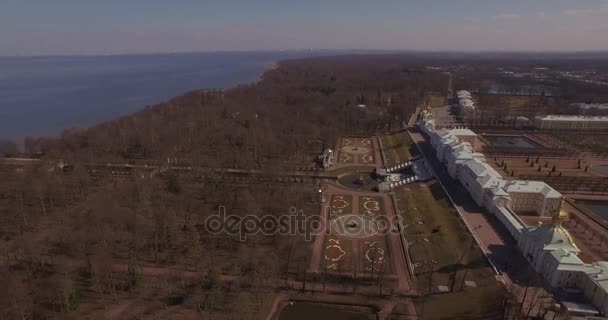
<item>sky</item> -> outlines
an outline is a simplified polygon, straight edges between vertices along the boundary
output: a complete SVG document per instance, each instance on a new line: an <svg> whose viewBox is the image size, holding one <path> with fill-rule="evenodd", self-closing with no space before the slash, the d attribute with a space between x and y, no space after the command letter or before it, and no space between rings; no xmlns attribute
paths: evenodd
<svg viewBox="0 0 608 320"><path fill-rule="evenodd" d="M608 50L608 0L375 0L222 0L218 1L202 0L0 0L0 56L31 55L159 53L164 52L276 50L325 49L468 51L562 51Z"/></svg>

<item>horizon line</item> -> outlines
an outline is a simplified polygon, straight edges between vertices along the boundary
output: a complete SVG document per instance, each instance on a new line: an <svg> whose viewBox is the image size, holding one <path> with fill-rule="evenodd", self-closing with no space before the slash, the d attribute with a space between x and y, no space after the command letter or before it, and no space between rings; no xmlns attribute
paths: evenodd
<svg viewBox="0 0 608 320"><path fill-rule="evenodd" d="M600 54L604 53L608 54L608 49L551 50L512 50L508 49L502 50L461 50L439 49L432 50L422 49L360 49L352 48L348 49L328 48L315 48L313 49L262 49L240 50L224 50L220 49L216 50L168 51L149 52L115 53L87 53L41 54L24 54L0 55L0 58L50 58L73 57L101 57L124 56L166 55L195 54L215 54L224 53L228 54L235 53L271 53L308 52L312 53L317 52L331 52L385 54L414 53L429 54L463 54L467 55L482 54Z"/></svg>

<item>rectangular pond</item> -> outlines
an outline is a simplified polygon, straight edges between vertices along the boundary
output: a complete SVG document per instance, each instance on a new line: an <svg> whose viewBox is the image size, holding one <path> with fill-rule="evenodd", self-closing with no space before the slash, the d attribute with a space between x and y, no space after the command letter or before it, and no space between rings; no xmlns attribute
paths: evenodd
<svg viewBox="0 0 608 320"><path fill-rule="evenodd" d="M344 320L365 320L376 319L371 309L371 308L363 306L353 306L306 302L293 302L293 304L288 304L282 311L279 317L279 320L300 320L321 319Z"/></svg>
<svg viewBox="0 0 608 320"><path fill-rule="evenodd" d="M575 202L583 206L592 211L597 215L603 219L608 222L608 201L592 200L578 200Z"/></svg>
<svg viewBox="0 0 608 320"><path fill-rule="evenodd" d="M525 136L509 135L482 135L493 147L506 148L537 149L542 147Z"/></svg>

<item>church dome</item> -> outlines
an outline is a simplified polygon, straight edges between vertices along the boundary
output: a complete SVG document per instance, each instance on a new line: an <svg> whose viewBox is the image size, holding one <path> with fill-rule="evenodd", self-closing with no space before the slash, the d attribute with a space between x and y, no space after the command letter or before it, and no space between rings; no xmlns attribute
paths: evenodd
<svg viewBox="0 0 608 320"><path fill-rule="evenodd" d="M570 233L563 227L561 223L568 216L562 211L554 217L553 223L545 223L531 230L531 235L535 240L536 245L541 246L543 250L556 250L562 248L568 251L575 252L580 252L580 249L576 246Z"/></svg>

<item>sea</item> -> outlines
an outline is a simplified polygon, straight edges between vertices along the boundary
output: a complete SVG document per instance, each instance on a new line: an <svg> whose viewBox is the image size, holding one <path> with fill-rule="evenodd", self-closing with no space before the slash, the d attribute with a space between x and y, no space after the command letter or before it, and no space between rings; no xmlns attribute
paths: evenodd
<svg viewBox="0 0 608 320"><path fill-rule="evenodd" d="M9 139L21 144L25 136L57 136L65 128L84 127L132 113L150 105L156 104L193 89L214 88L225 88L257 81L266 69L279 60L338 54L340 52L316 51L283 51L279 52L226 52L99 56L10 57L0 57L0 139Z"/></svg>

